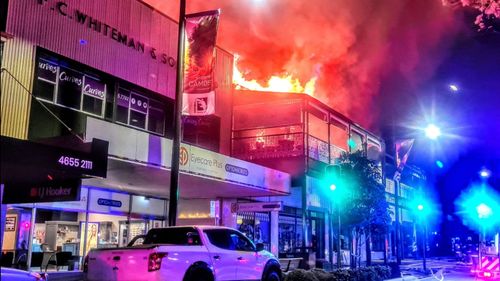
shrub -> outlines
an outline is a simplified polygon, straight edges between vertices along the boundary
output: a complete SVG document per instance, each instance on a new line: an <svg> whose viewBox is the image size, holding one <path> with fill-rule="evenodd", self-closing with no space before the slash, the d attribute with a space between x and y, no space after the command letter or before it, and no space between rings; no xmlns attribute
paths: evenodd
<svg viewBox="0 0 500 281"><path fill-rule="evenodd" d="M292 271L287 274L284 281L319 281L318 279L312 271L308 271L301 269L297 269Z"/></svg>
<svg viewBox="0 0 500 281"><path fill-rule="evenodd" d="M311 271L319 281L335 281L338 279L335 279L334 275L322 269L320 269L314 268L316 269L312 269Z"/></svg>
<svg viewBox="0 0 500 281"><path fill-rule="evenodd" d="M300 269L291 272L286 275L285 281L355 281L381 281L387 279L391 277L391 269L386 266L372 266L370 267L362 267L354 269L336 269L331 272L327 272L323 270L319 269L315 269L307 271Z"/></svg>
<svg viewBox="0 0 500 281"><path fill-rule="evenodd" d="M334 276L334 280L341 281L349 281L351 280L350 275L351 277L350 269L337 269L330 273Z"/></svg>

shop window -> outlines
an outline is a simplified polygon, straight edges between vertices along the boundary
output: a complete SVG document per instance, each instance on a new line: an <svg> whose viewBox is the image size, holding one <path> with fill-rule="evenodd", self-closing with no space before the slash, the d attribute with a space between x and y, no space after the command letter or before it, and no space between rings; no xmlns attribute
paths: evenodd
<svg viewBox="0 0 500 281"><path fill-rule="evenodd" d="M43 56L38 59L36 73L36 77L34 94L40 99L90 114L102 117L104 114L106 94L107 91L106 86L100 79L76 70L68 66L69 65L65 62Z"/></svg>
<svg viewBox="0 0 500 281"><path fill-rule="evenodd" d="M279 219L278 230L279 234L279 251L280 257L294 256L294 254L300 253L303 247L302 226L302 218L297 216L291 215L280 214Z"/></svg>
<svg viewBox="0 0 500 281"><path fill-rule="evenodd" d="M37 97L52 102L54 101L56 87L59 68L56 64L50 62L50 61L40 58L38 62L37 69L37 78L35 88Z"/></svg>
<svg viewBox="0 0 500 281"><path fill-rule="evenodd" d="M58 80L57 95L57 103L61 105L76 109L80 109L81 99L81 95L83 80L83 75L78 72L65 67L60 67L59 70Z"/></svg>
<svg viewBox="0 0 500 281"><path fill-rule="evenodd" d="M163 134L165 125L165 113L163 104L160 103L150 99L150 103L148 119L148 131L154 132L159 134Z"/></svg>
<svg viewBox="0 0 500 281"><path fill-rule="evenodd" d="M128 124L129 104L130 96L130 92L121 88L120 88L118 92L116 104L116 121L121 123Z"/></svg>
<svg viewBox="0 0 500 281"><path fill-rule="evenodd" d="M182 116L183 132L183 141L187 143L191 144L213 151L219 151L220 137L220 117L213 115L207 116Z"/></svg>
<svg viewBox="0 0 500 281"><path fill-rule="evenodd" d="M165 126L165 104L148 98L135 92L120 88L118 92L116 104L116 121L122 123L163 135Z"/></svg>
<svg viewBox="0 0 500 281"><path fill-rule="evenodd" d="M80 194L81 201L62 202L14 204L9 206L5 227L4 243L1 250L13 252L13 262L26 266L29 248L29 232L33 232L31 266L37 271L46 270L76 270L82 266L83 257L93 248L116 248L125 246L136 236L146 234L148 230L161 227L163 224L166 201L158 198L150 198L145 200L143 196L137 196L115 191L82 187ZM36 207L35 223L31 226L32 207ZM88 205L88 222L86 211Z"/></svg>
<svg viewBox="0 0 500 281"><path fill-rule="evenodd" d="M241 232L247 237L255 243L263 243L266 250L270 250L270 217L269 213L245 212L241 212L237 214L237 229Z"/></svg>
<svg viewBox="0 0 500 281"><path fill-rule="evenodd" d="M94 78L88 76L84 76L83 98L82 110L89 113L100 116L104 115L103 114L104 104L106 93L106 85L98 80Z"/></svg>

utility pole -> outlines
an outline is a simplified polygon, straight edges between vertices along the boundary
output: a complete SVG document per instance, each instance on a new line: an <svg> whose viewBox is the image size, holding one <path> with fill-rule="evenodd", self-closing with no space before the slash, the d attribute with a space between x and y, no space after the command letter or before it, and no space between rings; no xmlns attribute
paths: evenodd
<svg viewBox="0 0 500 281"><path fill-rule="evenodd" d="M399 201L400 179L399 179L401 175L397 173L394 178L395 190L395 238L395 244L396 256L397 264L400 265L401 263L401 257L400 238L400 227L399 220L400 222L399 209Z"/></svg>
<svg viewBox="0 0 500 281"><path fill-rule="evenodd" d="M169 208L168 220L169 226L176 226L177 211L179 195L179 168L180 146L182 131L181 115L182 111L183 75L184 77L184 59L185 17L185 0L180 0L179 24L178 29L178 39L177 62L176 85L174 116L172 155L171 164L170 189Z"/></svg>

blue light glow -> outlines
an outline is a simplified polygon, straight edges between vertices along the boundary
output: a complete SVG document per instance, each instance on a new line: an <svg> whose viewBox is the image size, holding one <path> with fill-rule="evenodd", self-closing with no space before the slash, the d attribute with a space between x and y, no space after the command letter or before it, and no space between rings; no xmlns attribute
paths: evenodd
<svg viewBox="0 0 500 281"><path fill-rule="evenodd" d="M455 203L459 215L466 221L468 226L473 229L479 231L483 229L495 228L496 226L500 225L500 203L500 195L488 185L483 183L484 184L474 184L467 190L462 193Z"/></svg>
<svg viewBox="0 0 500 281"><path fill-rule="evenodd" d="M79 42L82 46L83 45L87 44L87 41L84 39L80 39Z"/></svg>
<svg viewBox="0 0 500 281"><path fill-rule="evenodd" d="M491 175L491 171L485 168L482 168L479 173L480 177L484 179L486 179L490 177Z"/></svg>
<svg viewBox="0 0 500 281"><path fill-rule="evenodd" d="M442 161L438 160L436 162L436 166L441 169L445 166L444 165Z"/></svg>

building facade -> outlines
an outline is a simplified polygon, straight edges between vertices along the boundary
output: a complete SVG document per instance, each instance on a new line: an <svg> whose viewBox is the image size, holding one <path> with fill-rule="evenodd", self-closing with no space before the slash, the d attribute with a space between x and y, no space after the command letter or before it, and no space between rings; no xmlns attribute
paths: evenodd
<svg viewBox="0 0 500 281"><path fill-rule="evenodd" d="M40 1L2 1L2 12L1 75L1 136L68 147L98 139L109 142L106 177L83 177L78 201L32 203L14 203L2 206L2 251L12 253L12 263L24 262L34 268L43 267L54 253L69 253L68 269L78 269L85 254L91 248L117 247L126 245L134 236L145 233L149 229L166 225L169 190L177 44L177 22L138 0ZM342 154L360 151L383 167L384 144L381 139L327 106L307 95L234 91L232 83L233 55L221 48L216 48L216 111L214 115L198 117L183 116L183 139L180 162L180 194L178 224L214 224L235 227L282 258L302 257L313 267L327 261L334 262L338 238L342 241L343 263L349 264L347 231L340 237L336 236L331 198L322 193L321 179L326 166L337 163ZM386 236L373 239L374 258L382 258L388 245ZM3 189L17 187L2 184Z"/></svg>
<svg viewBox="0 0 500 281"><path fill-rule="evenodd" d="M78 201L38 202L12 202L2 205L2 262L40 268L47 266L53 255L64 261L63 269L77 270L89 249L124 246L136 235L145 233L149 229L166 225L169 194L177 37L177 22L140 1L10 1L2 0L2 10L1 79L1 136L33 143L43 143L62 148L75 147L99 138L109 143L106 177L82 177ZM244 212L261 210L250 219L259 221L253 238L277 254L278 235L270 230L277 223L277 213L281 206L279 201L268 204L236 204L239 198L282 196L290 194L290 177L287 173L242 160L230 156L233 55L217 47L216 52L217 109L214 115L203 117L183 117L184 132L180 161L180 194L178 224L216 224L236 227L238 220L248 220ZM81 159L64 158L60 165L81 165ZM2 176L2 191L20 188L14 183L5 183Z"/></svg>
<svg viewBox="0 0 500 281"><path fill-rule="evenodd" d="M384 144L382 140L324 104L306 94L262 93L247 91L235 91L234 97L233 116L232 156L266 166L283 170L292 176L291 196L282 198L285 208L279 215L279 235L281 243L279 253L281 257L297 256L304 257L309 261L311 266L320 266L324 260L336 262L336 256L332 253L337 251L337 218L333 206L335 200L334 195L326 193L322 181L327 166L338 163L342 154L360 151L369 159L378 162L382 174L382 160L384 153ZM349 264L350 260L348 253L350 241L348 241L348 230L344 229L342 240L343 264ZM385 238L375 239L373 258L383 257Z"/></svg>

